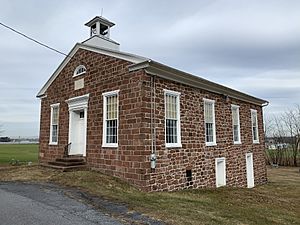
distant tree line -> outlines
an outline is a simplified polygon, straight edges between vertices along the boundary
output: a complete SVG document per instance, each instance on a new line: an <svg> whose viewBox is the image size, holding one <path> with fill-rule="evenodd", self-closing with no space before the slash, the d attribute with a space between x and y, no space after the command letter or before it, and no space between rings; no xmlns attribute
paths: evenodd
<svg viewBox="0 0 300 225"><path fill-rule="evenodd" d="M11 139L8 137L0 137L0 142L11 142Z"/></svg>
<svg viewBox="0 0 300 225"><path fill-rule="evenodd" d="M295 166L299 165L300 157L300 105L296 105L293 109L289 109L282 113L271 118L266 118L265 122L266 144L269 145L269 149L266 150L266 158L268 163L273 164L288 166ZM270 144L271 144L273 148L270 148Z"/></svg>

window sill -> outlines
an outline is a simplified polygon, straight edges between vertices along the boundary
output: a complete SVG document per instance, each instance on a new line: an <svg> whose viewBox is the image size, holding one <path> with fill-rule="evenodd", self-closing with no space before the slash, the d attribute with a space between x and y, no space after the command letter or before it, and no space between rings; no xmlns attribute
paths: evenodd
<svg viewBox="0 0 300 225"><path fill-rule="evenodd" d="M234 142L234 145L238 145L242 144L240 141L238 142Z"/></svg>
<svg viewBox="0 0 300 225"><path fill-rule="evenodd" d="M253 141L253 144L259 144L261 142L257 141Z"/></svg>
<svg viewBox="0 0 300 225"><path fill-rule="evenodd" d="M182 146L182 144L180 143L170 143L172 144L168 143L169 144L166 143L165 147L168 148L181 148Z"/></svg>
<svg viewBox="0 0 300 225"><path fill-rule="evenodd" d="M209 142L210 143L205 143L207 147L208 146L217 146L217 143L213 143Z"/></svg>
<svg viewBox="0 0 300 225"><path fill-rule="evenodd" d="M50 142L49 145L54 146L58 145L58 142Z"/></svg>
<svg viewBox="0 0 300 225"><path fill-rule="evenodd" d="M117 148L118 146L118 144L103 144L102 147L109 148Z"/></svg>
<svg viewBox="0 0 300 225"><path fill-rule="evenodd" d="M87 73L85 72L71 76L74 78L78 77Z"/></svg>

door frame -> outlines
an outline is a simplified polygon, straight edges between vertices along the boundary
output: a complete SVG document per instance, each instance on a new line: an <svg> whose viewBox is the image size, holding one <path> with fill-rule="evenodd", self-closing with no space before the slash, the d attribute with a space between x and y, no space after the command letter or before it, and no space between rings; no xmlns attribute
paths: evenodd
<svg viewBox="0 0 300 225"><path fill-rule="evenodd" d="M84 95L80 96L79 96L66 100L67 103L69 108L69 128L68 139L68 143L71 143L72 135L72 122L73 115L76 111L80 111L83 110L84 112L84 141L82 155L85 156L86 156L86 152L87 134L87 124L88 110L88 106L89 94ZM71 145L71 150L72 148L72 143Z"/></svg>
<svg viewBox="0 0 300 225"><path fill-rule="evenodd" d="M226 161L225 157L220 157L222 158L215 158L215 171L216 183L216 187L226 186ZM224 180L224 183L220 185L218 183L218 179L220 172L221 172L222 175ZM222 171L221 171L218 170L218 163L222 163L223 165Z"/></svg>
<svg viewBox="0 0 300 225"><path fill-rule="evenodd" d="M253 188L255 186L254 179L254 170L253 157L253 153L246 153L246 173L247 187L249 188ZM251 170L249 172L249 169L248 171L249 165ZM249 163L248 159L250 159L250 161ZM249 164L250 162L250 165Z"/></svg>

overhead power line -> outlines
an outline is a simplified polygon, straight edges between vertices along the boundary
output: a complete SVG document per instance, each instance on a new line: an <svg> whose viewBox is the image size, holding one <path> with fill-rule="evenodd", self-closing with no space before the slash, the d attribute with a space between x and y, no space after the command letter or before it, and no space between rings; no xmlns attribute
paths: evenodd
<svg viewBox="0 0 300 225"><path fill-rule="evenodd" d="M20 35L42 46L55 52L65 56L72 58L69 55L56 49L45 44L35 39L30 37L23 33L5 24L1 22L0 21L0 25Z"/></svg>

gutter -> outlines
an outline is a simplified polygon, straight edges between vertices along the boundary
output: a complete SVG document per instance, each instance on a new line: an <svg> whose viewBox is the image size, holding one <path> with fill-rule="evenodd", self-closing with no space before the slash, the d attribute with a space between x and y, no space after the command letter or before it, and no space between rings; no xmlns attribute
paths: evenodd
<svg viewBox="0 0 300 225"><path fill-rule="evenodd" d="M194 75L181 71L165 65L152 60L147 60L140 63L134 64L129 66L129 71L133 71L143 69L149 74L153 75L177 82L181 83L215 93L228 96L237 99L250 103L261 106L264 104L268 103L268 101L254 97L236 90L227 87L210 81Z"/></svg>

